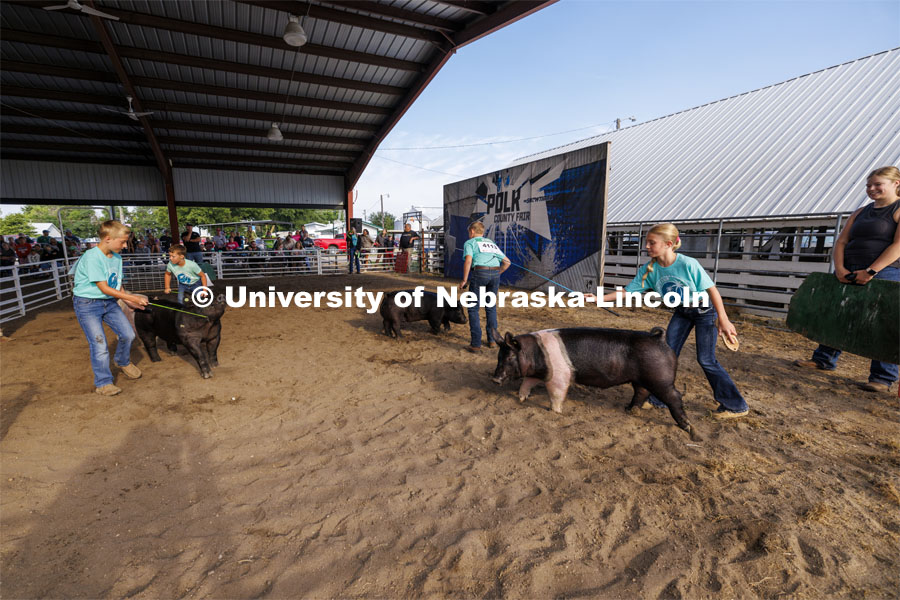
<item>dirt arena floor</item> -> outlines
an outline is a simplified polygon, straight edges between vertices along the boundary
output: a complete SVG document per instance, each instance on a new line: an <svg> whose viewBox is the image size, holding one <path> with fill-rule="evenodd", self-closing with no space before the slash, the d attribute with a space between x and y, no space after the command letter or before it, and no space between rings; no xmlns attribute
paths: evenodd
<svg viewBox="0 0 900 600"><path fill-rule="evenodd" d="M846 355L838 372L801 371L789 362L809 355L815 345L772 320L736 316L742 351L718 353L753 409L748 419L720 424L707 416L715 402L694 356L693 335L682 355L677 385L686 388L685 410L704 440L693 443L664 410L625 414L631 386L603 390L574 386L560 416L551 412L543 386L522 406L516 400L517 383L499 387L490 380L497 352L469 355L467 325L454 325L449 335L432 336L425 322L409 325L401 342L380 335L381 319L360 309L229 309L224 316L219 368L205 381L184 349L152 364L138 341L131 354L145 374L136 382L117 375L123 394L109 398L94 395L86 342L67 302L5 326L2 353L1 595L5 598L322 598L326 597L693 598L896 598L900 589L900 424L897 396L862 392L855 384L866 379L869 361ZM668 322L665 310L622 310L620 319L598 309L506 309L500 312L501 330L519 333L550 327L585 325L645 330ZM386 274L282 279L277 289L342 289L348 282L372 290L403 289L423 280ZM254 289L265 289L271 281L249 280Z"/></svg>

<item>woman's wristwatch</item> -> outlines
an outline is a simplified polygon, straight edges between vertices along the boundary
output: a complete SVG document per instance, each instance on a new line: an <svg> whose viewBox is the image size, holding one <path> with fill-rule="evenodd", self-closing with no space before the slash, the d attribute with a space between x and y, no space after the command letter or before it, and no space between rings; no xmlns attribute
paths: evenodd
<svg viewBox="0 0 900 600"><path fill-rule="evenodd" d="M879 272L871 268L868 268L866 271L869 275L874 277Z"/></svg>

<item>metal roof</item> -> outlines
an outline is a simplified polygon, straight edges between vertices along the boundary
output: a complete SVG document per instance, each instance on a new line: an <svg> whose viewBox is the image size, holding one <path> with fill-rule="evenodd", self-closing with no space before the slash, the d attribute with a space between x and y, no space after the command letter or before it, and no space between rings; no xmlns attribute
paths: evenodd
<svg viewBox="0 0 900 600"><path fill-rule="evenodd" d="M894 49L709 104L521 158L512 164L521 164L600 143L611 142L607 223L819 214L851 211L868 202L864 189L865 178L871 170L884 165L900 165L900 49Z"/></svg>
<svg viewBox="0 0 900 600"><path fill-rule="evenodd" d="M49 11L44 7L66 5L66 0L6 0L0 4L0 78L2 101L0 140L3 159L16 159L156 166L171 179L171 168L247 169L298 174L319 174L341 177L346 191L353 188L376 148L455 50L546 6L557 0L315 0L81 0L82 5L119 18L115 20L89 15L72 7ZM281 37L290 15L297 15L310 40L300 48L289 47ZM125 111L127 94L134 97L134 111L152 111L152 116L135 121L109 110ZM273 122L281 123L283 142L270 142L265 135Z"/></svg>

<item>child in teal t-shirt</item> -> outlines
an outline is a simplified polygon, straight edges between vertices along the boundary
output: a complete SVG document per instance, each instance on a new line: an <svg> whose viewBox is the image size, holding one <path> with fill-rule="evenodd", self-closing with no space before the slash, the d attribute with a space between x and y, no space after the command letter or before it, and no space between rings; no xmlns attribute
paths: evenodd
<svg viewBox="0 0 900 600"><path fill-rule="evenodd" d="M174 273L178 286L178 302L183 304L185 294L201 286L209 287L209 283L205 273L196 262L186 259L186 248L182 245L174 245L169 250L170 261L167 266L165 276L165 293L171 293L171 277Z"/></svg>
<svg viewBox="0 0 900 600"><path fill-rule="evenodd" d="M711 279L697 260L675 252L682 245L677 228L668 222L652 227L646 237L645 247L652 260L641 267L633 280L626 286L625 291L655 291L664 297L669 291L683 294L686 287L691 293L706 291L712 306L708 308L676 308L667 328L666 341L675 353L679 354L692 329L696 328L695 336L698 362L702 368L713 391L714 397L719 405L712 415L716 419L738 418L747 415L749 410L746 402L728 374L716 358L715 349L719 334L736 340L736 329L727 316L722 298ZM604 295L604 301L616 300L618 290ZM663 405L650 395L650 402L658 407Z"/></svg>
<svg viewBox="0 0 900 600"><path fill-rule="evenodd" d="M113 384L113 378L109 363L109 352L103 322L116 333L118 340L114 360L127 377L137 380L142 373L130 360L130 347L136 336L132 325L118 304L117 299L124 301L131 308L142 308L148 304L147 297L128 293L122 289L123 277L122 259L119 253L127 244L130 228L112 219L101 224L98 234L100 241L97 246L87 251L73 267L74 280L73 303L76 317L85 334L89 345L96 392L102 395L110 396L120 393L121 389Z"/></svg>

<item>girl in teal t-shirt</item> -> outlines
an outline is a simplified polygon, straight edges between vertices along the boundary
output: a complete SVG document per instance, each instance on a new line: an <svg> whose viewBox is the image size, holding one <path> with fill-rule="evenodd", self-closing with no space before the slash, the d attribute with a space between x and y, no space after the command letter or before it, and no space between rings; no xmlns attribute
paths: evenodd
<svg viewBox="0 0 900 600"><path fill-rule="evenodd" d="M707 308L676 308L667 328L666 341L675 353L679 354L692 329L696 328L695 336L698 362L703 370L719 405L713 413L713 418L724 419L743 417L749 412L748 405L728 374L716 358L716 343L720 333L732 340L736 340L736 329L727 316L722 298L711 279L696 259L675 252L682 246L677 228L672 223L662 223L651 228L646 237L645 247L651 260L640 268L636 276L624 289L629 292L655 291L662 296L671 292L683 293L685 287L692 293L706 291L712 306ZM617 299L618 291L605 294L604 300L611 301ZM655 406L665 406L650 395L649 400Z"/></svg>

